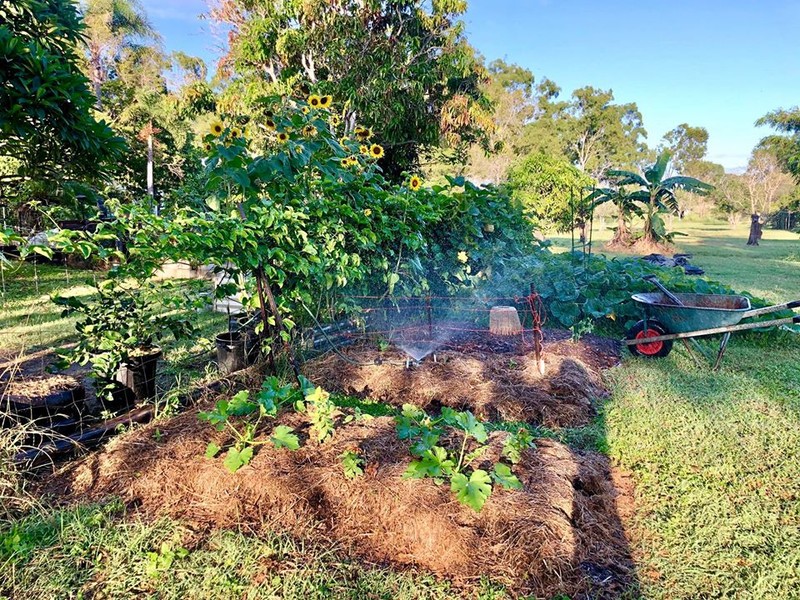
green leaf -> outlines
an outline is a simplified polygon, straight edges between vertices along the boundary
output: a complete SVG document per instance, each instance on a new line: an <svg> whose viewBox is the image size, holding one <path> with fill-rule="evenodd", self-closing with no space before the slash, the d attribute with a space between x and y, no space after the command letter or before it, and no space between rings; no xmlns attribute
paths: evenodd
<svg viewBox="0 0 800 600"><path fill-rule="evenodd" d="M503 463L496 463L492 475L493 481L507 489L519 490L523 488L522 484L518 478L511 472L511 468L507 465Z"/></svg>
<svg viewBox="0 0 800 600"><path fill-rule="evenodd" d="M206 458L214 458L219 452L221 448L216 444L214 442L210 442L207 447L205 454Z"/></svg>
<svg viewBox="0 0 800 600"><path fill-rule="evenodd" d="M451 491L455 494L458 501L465 505L470 507L477 512L480 512L492 491L490 475L483 470L477 469L468 477L462 473L454 474L451 480Z"/></svg>
<svg viewBox="0 0 800 600"><path fill-rule="evenodd" d="M230 472L234 473L240 469L243 466L249 463L252 458L253 452L252 446L248 446L240 451L235 448L230 448L222 465Z"/></svg>
<svg viewBox="0 0 800 600"><path fill-rule="evenodd" d="M293 433L293 428L283 425L279 425L273 429L270 439L276 448L286 448L293 451L298 449L300 446L298 436Z"/></svg>
<svg viewBox="0 0 800 600"><path fill-rule="evenodd" d="M249 393L246 389L239 392L231 398L228 404L228 414L232 416L244 416L252 413L256 411L258 407L257 404L249 401Z"/></svg>

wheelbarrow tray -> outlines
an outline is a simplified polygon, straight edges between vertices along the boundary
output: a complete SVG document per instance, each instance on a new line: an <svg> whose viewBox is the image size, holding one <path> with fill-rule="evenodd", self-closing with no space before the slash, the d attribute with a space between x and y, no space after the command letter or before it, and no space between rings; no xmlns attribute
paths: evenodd
<svg viewBox="0 0 800 600"><path fill-rule="evenodd" d="M751 308L749 299L743 296L714 294L674 294L685 306L677 306L662 292L634 294L631 299L642 305L647 318L657 319L671 333L683 333L737 325Z"/></svg>

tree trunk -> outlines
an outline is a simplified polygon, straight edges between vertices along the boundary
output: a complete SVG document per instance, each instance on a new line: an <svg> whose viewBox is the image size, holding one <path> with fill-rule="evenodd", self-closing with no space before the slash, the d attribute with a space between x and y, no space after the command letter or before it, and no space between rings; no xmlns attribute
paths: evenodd
<svg viewBox="0 0 800 600"><path fill-rule="evenodd" d="M762 236L762 223L760 215L755 213L751 215L751 223L749 237L747 243L748 246L758 246L760 240Z"/></svg>
<svg viewBox="0 0 800 600"><path fill-rule="evenodd" d="M630 232L621 209L619 209L617 217L617 227L614 235L612 239L609 243L609 246L629 246L631 242L630 237Z"/></svg>

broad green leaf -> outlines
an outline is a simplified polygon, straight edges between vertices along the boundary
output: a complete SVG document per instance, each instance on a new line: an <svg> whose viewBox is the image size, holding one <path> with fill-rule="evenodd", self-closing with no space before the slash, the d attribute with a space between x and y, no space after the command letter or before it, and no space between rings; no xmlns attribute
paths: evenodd
<svg viewBox="0 0 800 600"><path fill-rule="evenodd" d="M205 454L206 458L214 458L219 452L221 448L216 444L214 442L210 442L207 447Z"/></svg>
<svg viewBox="0 0 800 600"><path fill-rule="evenodd" d="M235 448L230 448L223 463L225 468L233 474L243 466L249 463L252 458L253 452L252 446L248 446L240 451Z"/></svg>
<svg viewBox="0 0 800 600"><path fill-rule="evenodd" d="M451 481L451 490L455 494L458 501L465 505L470 507L477 512L480 512L492 491L491 482L491 477L483 470L477 469L468 477L462 473L457 473L452 476Z"/></svg>
<svg viewBox="0 0 800 600"><path fill-rule="evenodd" d="M293 428L283 425L279 425L273 429L270 439L276 448L286 448L290 450L297 450L300 446L298 436L293 433Z"/></svg>
<svg viewBox="0 0 800 600"><path fill-rule="evenodd" d="M498 484L507 489L519 490L523 488L522 484L518 478L511 472L511 468L507 465L503 463L496 463L492 475L492 479Z"/></svg>

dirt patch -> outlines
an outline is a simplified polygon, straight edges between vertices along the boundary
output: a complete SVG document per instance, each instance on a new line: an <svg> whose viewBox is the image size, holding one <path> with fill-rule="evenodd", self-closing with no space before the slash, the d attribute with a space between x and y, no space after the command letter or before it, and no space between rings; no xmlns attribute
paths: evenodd
<svg viewBox="0 0 800 600"><path fill-rule="evenodd" d="M470 410L482 419L529 422L550 427L580 426L588 423L595 413L592 400L606 395L600 371L619 361L618 345L612 341L590 335L578 342L565 338L563 332L549 332L544 346L545 374L541 376L530 344L519 338L502 338L480 333L446 344L438 351L410 368L404 367L408 356L394 346L382 352L375 343L361 341L305 364L303 370L307 377L325 389L375 399L398 406L407 403L434 410L441 405Z"/></svg>
<svg viewBox="0 0 800 600"><path fill-rule="evenodd" d="M226 443L226 435L198 421L195 409L164 422L150 425L110 442L104 449L71 464L42 483L41 490L65 501L83 502L118 495L129 505L153 517L165 514L182 520L197 530L249 526L256 531L279 531L321 543L338 542L362 560L399 567L420 567L467 586L486 575L516 591L549 597L558 591L577 597L614 597L633 580L634 570L623 531L616 514L616 495L606 457L597 454L577 452L551 440L540 440L514 469L525 490L511 492L497 488L480 514L458 503L446 485L438 486L432 481L401 478L410 458L406 443L397 439L393 419L384 417L339 426L332 441L320 446L308 441L298 452L262 447L249 466L232 475L223 468L221 459L206 459L203 455L207 442ZM345 449L357 449L366 460L365 474L351 481L344 477L339 457ZM494 432L486 461L497 460L506 432ZM288 414L280 420L304 431L300 415Z"/></svg>

